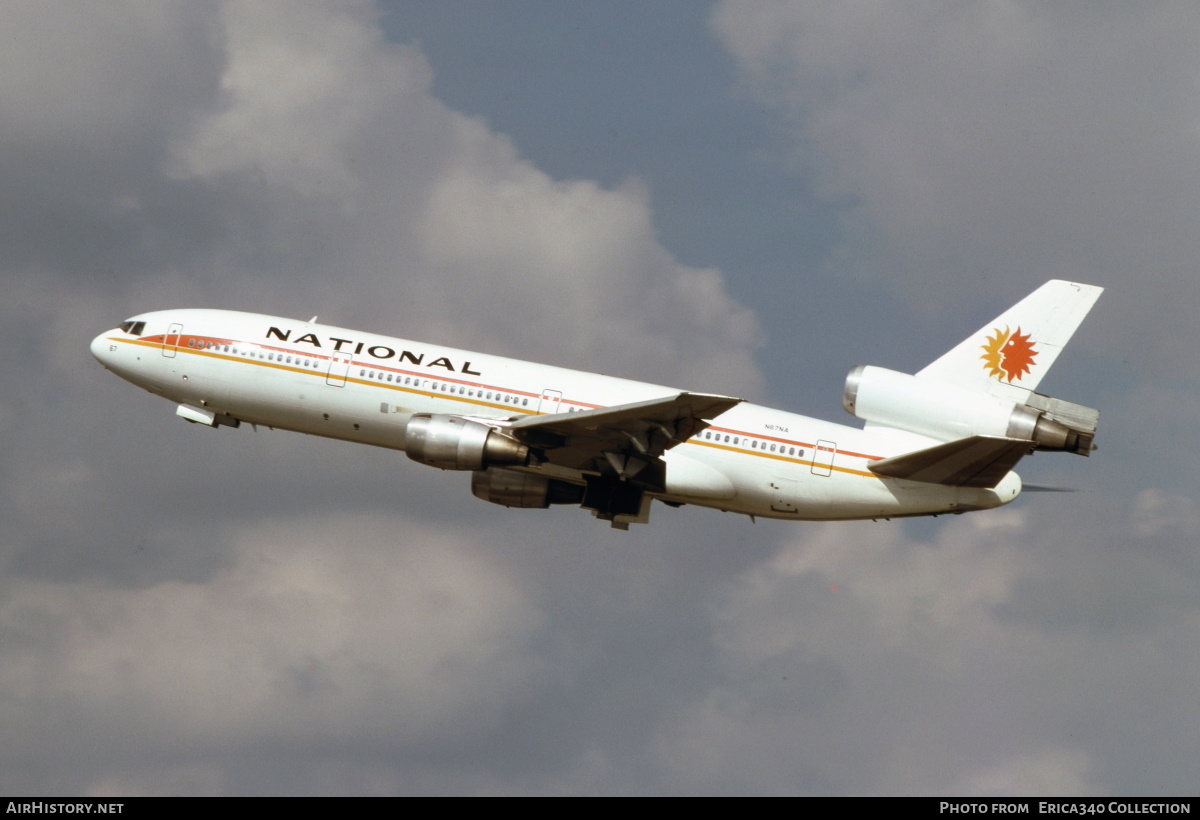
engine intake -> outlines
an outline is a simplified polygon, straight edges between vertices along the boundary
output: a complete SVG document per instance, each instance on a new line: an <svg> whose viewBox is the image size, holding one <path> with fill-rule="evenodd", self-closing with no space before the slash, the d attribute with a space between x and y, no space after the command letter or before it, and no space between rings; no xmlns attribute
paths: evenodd
<svg viewBox="0 0 1200 820"><path fill-rule="evenodd" d="M530 459L530 452L527 446L487 425L452 415L436 414L414 414L405 425L405 450L409 458L427 465L450 470L481 470L492 465L527 465Z"/></svg>

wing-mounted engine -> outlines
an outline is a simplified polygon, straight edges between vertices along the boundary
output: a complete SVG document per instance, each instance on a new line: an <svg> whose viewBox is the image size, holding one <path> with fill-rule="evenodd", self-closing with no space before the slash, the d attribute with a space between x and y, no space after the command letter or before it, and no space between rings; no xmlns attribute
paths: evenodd
<svg viewBox="0 0 1200 820"><path fill-rule="evenodd" d="M1064 451L1089 456L1093 446L1100 411L1080 405L1026 391L1026 401L1020 402L930 379L872 366L859 366L850 371L844 389L843 406L849 413L869 423L908 431L943 441L952 441L975 436L994 436L1033 442L1034 449Z"/></svg>
<svg viewBox="0 0 1200 820"><path fill-rule="evenodd" d="M725 396L683 392L646 401L568 413L523 417L503 427L507 433L536 449L539 457L557 467L580 472L586 484L581 505L619 529L648 520L651 493L663 492L671 481L663 454L708 426L708 421L740 403L741 399Z"/></svg>
<svg viewBox="0 0 1200 820"><path fill-rule="evenodd" d="M407 423L405 429L405 450L408 457L421 463L442 469L479 471L494 465L528 465L532 456L528 446L486 424L453 415L437 414L414 414Z"/></svg>
<svg viewBox="0 0 1200 820"><path fill-rule="evenodd" d="M584 497L584 487L544 476L500 467L492 467L472 473L471 491L477 498L507 507L530 508L546 508L553 504L580 504Z"/></svg>

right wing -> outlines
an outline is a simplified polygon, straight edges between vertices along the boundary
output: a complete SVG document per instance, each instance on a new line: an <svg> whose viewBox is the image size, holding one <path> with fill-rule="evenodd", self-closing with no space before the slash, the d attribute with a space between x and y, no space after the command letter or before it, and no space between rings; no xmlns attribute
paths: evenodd
<svg viewBox="0 0 1200 820"><path fill-rule="evenodd" d="M608 472L608 468L625 478L636 476L652 464L661 463L661 454L709 426L709 421L742 402L739 398L708 394L682 392L675 395L653 400L577 412L521 417L504 426L505 431L544 455L546 461L559 466L584 471Z"/></svg>

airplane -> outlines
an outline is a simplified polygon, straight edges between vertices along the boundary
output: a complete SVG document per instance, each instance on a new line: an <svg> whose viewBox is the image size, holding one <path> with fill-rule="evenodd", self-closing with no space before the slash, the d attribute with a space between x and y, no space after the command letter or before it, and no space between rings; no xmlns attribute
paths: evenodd
<svg viewBox="0 0 1200 820"><path fill-rule="evenodd" d="M183 420L216 428L250 424L401 450L416 462L446 470L470 472L473 495L505 507L533 508L575 503L619 529L648 521L653 498L671 506L693 505L757 517L798 520L884 519L976 511L1007 505L1023 491L1016 462L1036 450L1091 454L1099 411L1033 392L1104 289L1053 279L914 375L869 365L852 368L845 382L842 406L865 425L850 427L751 404L735 397L695 392L483 354L286 318L214 309L165 310L138 314L92 340L91 351L105 369L173 403Z"/></svg>

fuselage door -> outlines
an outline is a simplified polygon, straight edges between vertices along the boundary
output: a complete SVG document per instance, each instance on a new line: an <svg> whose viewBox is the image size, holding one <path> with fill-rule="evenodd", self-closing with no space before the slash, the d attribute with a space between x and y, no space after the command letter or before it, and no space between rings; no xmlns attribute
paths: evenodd
<svg viewBox="0 0 1200 820"><path fill-rule="evenodd" d="M542 389L537 412L541 414L551 414L558 413L562 395L561 391L546 389Z"/></svg>
<svg viewBox="0 0 1200 820"><path fill-rule="evenodd" d="M352 355L348 353L334 352L331 357L327 378L327 384L340 387L345 386L348 374L352 361Z"/></svg>
<svg viewBox="0 0 1200 820"><path fill-rule="evenodd" d="M812 474L823 476L831 476L833 469L833 463L836 452L836 444L831 441L817 441L813 454L813 460L811 470Z"/></svg>
<svg viewBox="0 0 1200 820"><path fill-rule="evenodd" d="M173 359L176 355L183 324L176 323L172 323L169 327L168 331L164 339L164 343L162 349L162 356Z"/></svg>

